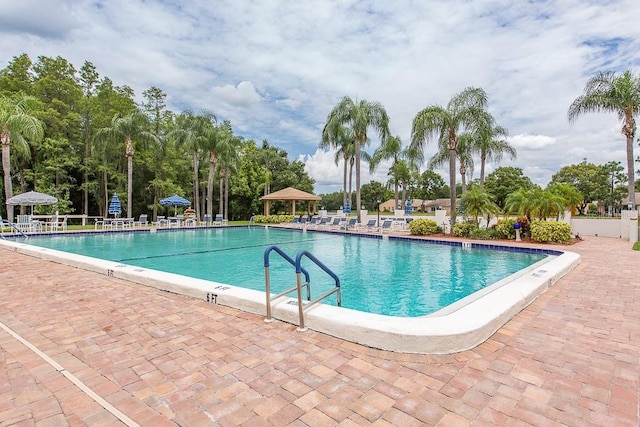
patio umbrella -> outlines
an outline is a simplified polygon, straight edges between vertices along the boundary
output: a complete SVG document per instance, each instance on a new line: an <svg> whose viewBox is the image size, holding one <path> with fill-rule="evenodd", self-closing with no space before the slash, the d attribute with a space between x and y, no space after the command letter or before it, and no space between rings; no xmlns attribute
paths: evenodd
<svg viewBox="0 0 640 427"><path fill-rule="evenodd" d="M348 214L351 213L351 204L349 199L347 199L344 206L343 210L343 214L344 213Z"/></svg>
<svg viewBox="0 0 640 427"><path fill-rule="evenodd" d="M108 214L119 215L121 214L122 210L120 201L118 195L114 193L114 194L108 207Z"/></svg>
<svg viewBox="0 0 640 427"><path fill-rule="evenodd" d="M164 206L174 206L174 216L178 215L177 214L177 207L180 206L190 206L191 202L188 200L182 197L177 195L174 195L169 197L161 199L159 203Z"/></svg>
<svg viewBox="0 0 640 427"><path fill-rule="evenodd" d="M412 214L413 210L412 201L411 197L409 197L406 202L405 210L405 214L409 215Z"/></svg>
<svg viewBox="0 0 640 427"><path fill-rule="evenodd" d="M31 206L31 210L33 215L33 205L48 205L56 203L59 200L55 197L44 193L35 192L34 190L29 192L20 194L7 199L6 203L10 205Z"/></svg>

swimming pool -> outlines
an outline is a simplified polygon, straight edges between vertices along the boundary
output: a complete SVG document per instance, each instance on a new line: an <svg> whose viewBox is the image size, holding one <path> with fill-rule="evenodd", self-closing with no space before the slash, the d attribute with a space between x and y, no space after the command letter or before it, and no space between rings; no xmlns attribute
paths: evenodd
<svg viewBox="0 0 640 427"><path fill-rule="evenodd" d="M265 249L271 245L276 245L293 258L300 250L307 250L318 258L341 279L342 307L383 315L416 317L433 313L479 290L550 256L542 253L510 252L490 250L471 250L456 246L413 243L399 240L364 238L345 234L306 232L274 228L237 228L225 228L154 233L110 233L57 237L34 237L29 240L30 244L146 268L238 286L259 291L265 291L263 257ZM295 269L277 255L270 258L271 293L279 293L295 284ZM304 263L312 278L312 298L317 297L335 284L330 276L323 273L314 263ZM336 305L336 298L326 298L323 303Z"/></svg>
<svg viewBox="0 0 640 427"><path fill-rule="evenodd" d="M486 287L432 314L414 317L381 315L323 304L316 305L305 312L305 324L308 328L350 341L385 350L413 353L452 353L472 348L481 343L580 262L579 255L566 251L559 251L552 247L532 248L503 246L483 243L452 241L430 241L438 245L465 246L462 251L471 252L492 249L509 252L551 253L558 256L548 257L519 272ZM259 291L232 286L210 278L206 280L103 259L89 257L24 243L22 239L11 241L0 240L0 247L46 260L92 271L112 277L203 300L210 304L227 306L264 316L266 307L264 290ZM298 325L297 299L284 297L272 302L272 318ZM411 239L403 236L368 236L365 240L400 241ZM345 248L333 244L329 253L345 259ZM171 234L177 242L183 242L187 236L173 230L157 232ZM326 233L297 232L301 239L317 234L323 238ZM117 240L122 231L104 233L108 238ZM74 240L88 233L66 233ZM255 280L264 286L264 274L258 274ZM123 234L154 234L147 231L138 231ZM294 277L286 279L288 286L294 286ZM205 230L192 230L193 238ZM415 243L416 246L433 246L428 244ZM291 267L287 266L287 274L292 274ZM221 233L223 229L217 228L215 233ZM315 254L324 261L323 254ZM268 233L276 230L269 226ZM157 255L164 256L162 249Z"/></svg>

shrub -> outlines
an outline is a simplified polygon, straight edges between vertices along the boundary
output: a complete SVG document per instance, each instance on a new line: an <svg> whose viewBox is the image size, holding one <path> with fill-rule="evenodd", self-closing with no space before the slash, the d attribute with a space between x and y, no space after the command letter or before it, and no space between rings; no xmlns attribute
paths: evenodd
<svg viewBox="0 0 640 427"><path fill-rule="evenodd" d="M415 235L428 235L440 233L442 232L441 226L440 228L435 221L430 219L415 219L409 222L409 226L410 234Z"/></svg>
<svg viewBox="0 0 640 427"><path fill-rule="evenodd" d="M498 230L490 228L491 229L478 228L474 228L476 229L471 230L468 237L472 239L483 240L493 240L498 239L502 237L501 233Z"/></svg>
<svg viewBox="0 0 640 427"><path fill-rule="evenodd" d="M471 222L462 222L454 224L452 232L453 235L459 237L469 237L472 231L478 229L478 227L475 223Z"/></svg>
<svg viewBox="0 0 640 427"><path fill-rule="evenodd" d="M531 236L532 240L540 242L565 243L571 242L572 238L570 225L566 223L554 221L533 221L531 224Z"/></svg>
<svg viewBox="0 0 640 427"><path fill-rule="evenodd" d="M277 224L289 222L293 222L293 215L255 215L254 222L258 224Z"/></svg>
<svg viewBox="0 0 640 427"><path fill-rule="evenodd" d="M496 232L498 232L500 236L506 238L511 239L515 239L515 230L514 225L517 219L509 218L499 220L495 227Z"/></svg>

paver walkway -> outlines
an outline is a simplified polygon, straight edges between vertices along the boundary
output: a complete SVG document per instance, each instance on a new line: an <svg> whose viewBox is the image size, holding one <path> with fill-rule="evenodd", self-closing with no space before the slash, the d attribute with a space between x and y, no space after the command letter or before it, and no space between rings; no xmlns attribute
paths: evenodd
<svg viewBox="0 0 640 427"><path fill-rule="evenodd" d="M493 426L638 426L640 358L640 252L631 251L629 243L616 239L590 238L569 248L583 255L581 264L476 349L452 355L412 355L375 350L314 332L297 333L294 326L280 322L264 324L261 317L152 289L110 277L44 261L1 249L0 287L0 425L39 426L89 425L94 426L138 425L147 426L259 426L266 425L323 426L344 425L408 426L429 425L452 426L480 425Z"/></svg>

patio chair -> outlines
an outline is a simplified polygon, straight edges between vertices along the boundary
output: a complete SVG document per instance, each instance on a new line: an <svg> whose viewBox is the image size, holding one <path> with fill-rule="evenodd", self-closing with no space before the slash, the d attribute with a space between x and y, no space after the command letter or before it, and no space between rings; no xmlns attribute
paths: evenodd
<svg viewBox="0 0 640 427"><path fill-rule="evenodd" d="M152 222L152 225L155 225L159 227L166 227L169 225L169 221L167 220L165 216L157 216L157 218L155 222Z"/></svg>
<svg viewBox="0 0 640 427"><path fill-rule="evenodd" d="M48 224L48 227L50 231L66 231L67 229L67 217L65 216L61 218L57 215L56 214Z"/></svg>
<svg viewBox="0 0 640 427"><path fill-rule="evenodd" d="M223 215L221 214L216 214L215 218L212 222L212 225L215 226L221 226L223 222Z"/></svg>
<svg viewBox="0 0 640 427"><path fill-rule="evenodd" d="M203 219L200 223L200 225L209 226L210 226L212 222L212 218L211 214L204 214Z"/></svg>
<svg viewBox="0 0 640 427"><path fill-rule="evenodd" d="M134 227L146 227L148 224L148 215L146 214L140 214L139 219L139 220L134 222Z"/></svg>

